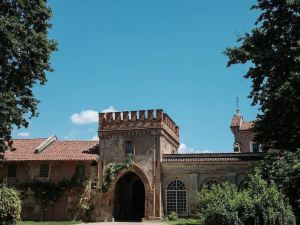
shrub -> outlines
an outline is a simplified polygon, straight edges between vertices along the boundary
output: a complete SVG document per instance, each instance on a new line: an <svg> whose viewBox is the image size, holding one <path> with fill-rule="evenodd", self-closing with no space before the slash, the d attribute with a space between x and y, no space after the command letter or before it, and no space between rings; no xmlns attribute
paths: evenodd
<svg viewBox="0 0 300 225"><path fill-rule="evenodd" d="M200 210L200 219L203 221L204 225L295 225L295 218L290 206L284 197L284 195L279 192L275 184L268 185L266 181L262 179L260 174L257 171L255 174L250 176L247 189L240 192L237 189L235 185L227 183L213 186L211 190L204 188L198 195Z"/></svg>
<svg viewBox="0 0 300 225"><path fill-rule="evenodd" d="M168 220L173 221L177 221L178 220L178 216L176 212L171 212L168 216Z"/></svg>
<svg viewBox="0 0 300 225"><path fill-rule="evenodd" d="M19 195L19 194L15 189L9 188L4 185L3 184L0 188L0 225L11 225L16 224L17 221L20 220L21 206L21 201Z"/></svg>
<svg viewBox="0 0 300 225"><path fill-rule="evenodd" d="M200 203L200 218L205 225L239 225L246 224L246 222L254 220L253 211L253 206L250 198L247 192L238 192L238 191L235 185L228 183L218 185L214 185L211 189L203 188L198 195L198 199Z"/></svg>
<svg viewBox="0 0 300 225"><path fill-rule="evenodd" d="M284 195L279 191L277 187L274 183L268 184L266 180L262 179L260 172L257 170L254 174L249 176L248 191L253 203L255 210L255 215L257 223L255 224L278 225L292 225L296 224L295 217L293 213L292 209Z"/></svg>
<svg viewBox="0 0 300 225"><path fill-rule="evenodd" d="M259 168L263 177L270 185L273 181L277 185L279 189L289 200L289 202L292 207L297 220L297 224L300 224L300 148L295 152L290 152L283 156L278 155L274 154L270 154L260 163Z"/></svg>

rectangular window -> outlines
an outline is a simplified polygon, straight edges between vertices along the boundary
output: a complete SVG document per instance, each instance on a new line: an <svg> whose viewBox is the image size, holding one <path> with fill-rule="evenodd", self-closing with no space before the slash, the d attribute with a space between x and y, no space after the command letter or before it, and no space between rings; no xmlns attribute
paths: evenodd
<svg viewBox="0 0 300 225"><path fill-rule="evenodd" d="M258 153L256 152L261 152L261 147L259 143L254 142L250 142L251 146L251 152Z"/></svg>
<svg viewBox="0 0 300 225"><path fill-rule="evenodd" d="M85 178L85 165L77 165L76 168L76 177L81 179Z"/></svg>
<svg viewBox="0 0 300 225"><path fill-rule="evenodd" d="M48 177L49 175L49 164L42 164L40 167L40 172L39 176L42 177Z"/></svg>
<svg viewBox="0 0 300 225"><path fill-rule="evenodd" d="M17 169L17 165L15 164L9 164L8 166L7 177L16 177Z"/></svg>
<svg viewBox="0 0 300 225"><path fill-rule="evenodd" d="M125 155L132 154L134 154L134 140L125 140L125 144L124 149L125 147L124 151Z"/></svg>

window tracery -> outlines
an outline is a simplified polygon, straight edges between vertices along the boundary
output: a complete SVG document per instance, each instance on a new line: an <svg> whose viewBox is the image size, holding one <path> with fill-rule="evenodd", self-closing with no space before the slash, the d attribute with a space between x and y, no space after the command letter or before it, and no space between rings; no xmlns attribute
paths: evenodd
<svg viewBox="0 0 300 225"><path fill-rule="evenodd" d="M186 215L187 208L186 191L187 193L186 185L181 181L177 179L175 179L168 184L166 192L166 209L167 213L175 212L179 215Z"/></svg>

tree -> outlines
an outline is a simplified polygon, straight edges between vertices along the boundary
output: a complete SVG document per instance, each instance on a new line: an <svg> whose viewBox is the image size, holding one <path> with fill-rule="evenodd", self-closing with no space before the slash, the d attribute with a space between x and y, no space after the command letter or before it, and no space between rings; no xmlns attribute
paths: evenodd
<svg viewBox="0 0 300 225"><path fill-rule="evenodd" d="M228 183L223 183L225 184L213 185L210 190L209 188L205 188L200 191L198 195L200 218L204 225L241 225L245 224L250 225L254 224L255 221L254 208L252 201L249 196L247 192L238 192L237 188L235 185Z"/></svg>
<svg viewBox="0 0 300 225"><path fill-rule="evenodd" d="M18 192L14 189L6 187L6 185L4 184L0 184L0 225L9 225L16 224L16 221L20 220L21 208L21 201L19 196L19 192Z"/></svg>
<svg viewBox="0 0 300 225"><path fill-rule="evenodd" d="M241 46L226 49L225 53L229 59L227 66L249 63L250 67L244 77L252 80L252 89L249 96L252 100L252 105L258 105L261 111L257 116L254 128L256 134L255 138L257 142L263 143L266 147L270 147L294 151L300 147L300 0L258 0L256 4L250 9L260 9L261 13L256 22L253 30L237 40Z"/></svg>
<svg viewBox="0 0 300 225"><path fill-rule="evenodd" d="M263 177L269 184L274 183L278 186L279 190L289 199L290 204L292 207L297 220L298 224L300 224L300 150L293 153L289 153L283 157L273 154L268 155L260 164L258 168Z"/></svg>
<svg viewBox="0 0 300 225"><path fill-rule="evenodd" d="M204 225L252 225L295 225L295 217L290 206L281 192L279 192L275 184L268 184L261 176L260 172L257 170L254 174L249 176L249 181L245 190L238 191L236 186L230 183L226 183L219 185L214 185L211 190L209 189L202 189L198 195L199 204L200 218L203 221Z"/></svg>
<svg viewBox="0 0 300 225"><path fill-rule="evenodd" d="M56 50L57 43L48 37L48 31L51 27L49 21L51 17L51 11L45 0L0 0L0 147L0 151L5 148L5 141L9 141L11 137L11 133L14 125L19 128L23 126L27 128L29 119L38 115L37 110L38 99L34 95L32 89L36 84L44 85L47 80L46 75L47 71L51 72L50 57L52 52Z"/></svg>

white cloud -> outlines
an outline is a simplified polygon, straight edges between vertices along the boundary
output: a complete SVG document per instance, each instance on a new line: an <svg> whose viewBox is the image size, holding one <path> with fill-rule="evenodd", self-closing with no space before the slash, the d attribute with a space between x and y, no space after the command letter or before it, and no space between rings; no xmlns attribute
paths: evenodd
<svg viewBox="0 0 300 225"><path fill-rule="evenodd" d="M96 135L92 137L91 140L94 141L98 141L99 139L100 138Z"/></svg>
<svg viewBox="0 0 300 225"><path fill-rule="evenodd" d="M75 124L84 124L97 123L98 121L98 112L94 110L84 110L79 113L75 113L70 117L71 121ZM102 110L100 111L105 113L108 112L114 112L119 111L112 106L109 107Z"/></svg>
<svg viewBox="0 0 300 225"><path fill-rule="evenodd" d="M180 143L180 145L178 151L180 153L186 154L187 153L212 153L213 151L208 149L202 150L197 150L193 148L189 147L185 144L184 143Z"/></svg>
<svg viewBox="0 0 300 225"><path fill-rule="evenodd" d="M17 135L21 137L27 137L31 134L28 132L19 132Z"/></svg>
<svg viewBox="0 0 300 225"><path fill-rule="evenodd" d="M114 112L119 111L112 106L110 106L107 108L102 110L101 112L105 113L108 112Z"/></svg>
<svg viewBox="0 0 300 225"><path fill-rule="evenodd" d="M75 113L70 117L71 121L75 124L82 124L97 123L98 121L98 112L93 110L84 110L79 113Z"/></svg>

